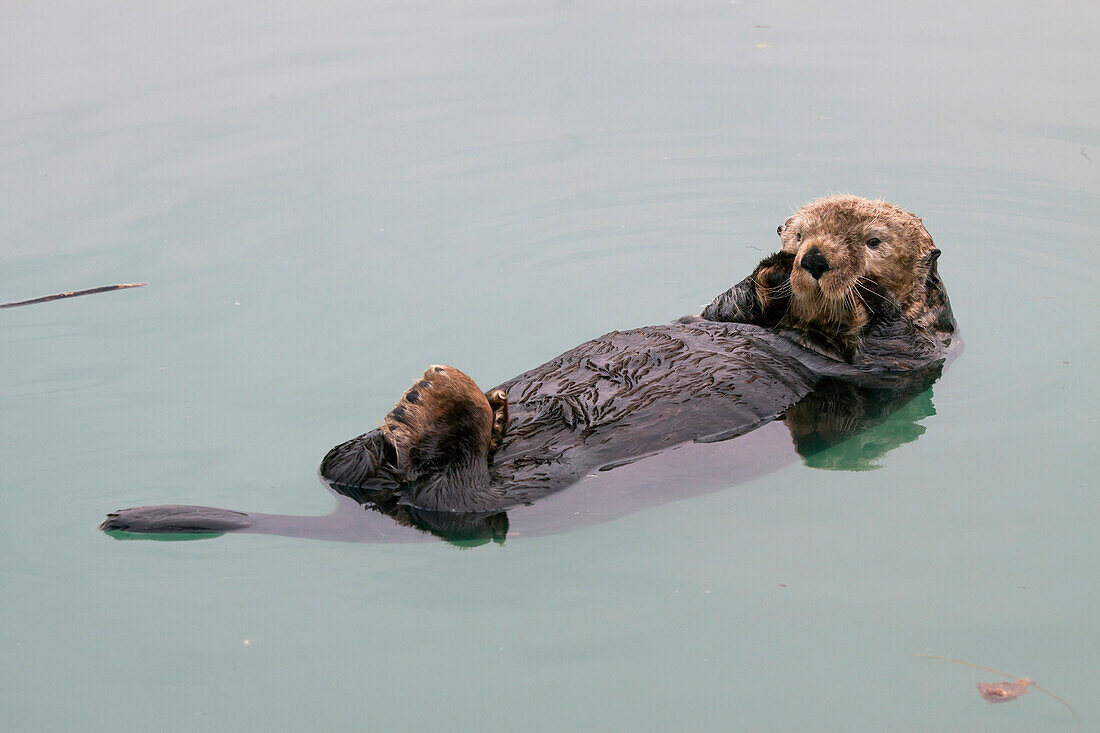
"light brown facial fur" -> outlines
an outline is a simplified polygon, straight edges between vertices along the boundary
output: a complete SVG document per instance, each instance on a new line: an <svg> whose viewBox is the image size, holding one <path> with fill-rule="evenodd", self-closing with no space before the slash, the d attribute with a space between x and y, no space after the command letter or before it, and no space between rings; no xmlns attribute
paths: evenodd
<svg viewBox="0 0 1100 733"><path fill-rule="evenodd" d="M855 196L837 195L811 201L798 210L779 230L783 251L796 255L790 279L793 295L788 316L793 321L840 334L857 335L869 321L875 298L883 297L876 290L890 294L902 313L918 321L924 317L926 280L938 254L932 239L918 217L884 201L863 199Z"/></svg>

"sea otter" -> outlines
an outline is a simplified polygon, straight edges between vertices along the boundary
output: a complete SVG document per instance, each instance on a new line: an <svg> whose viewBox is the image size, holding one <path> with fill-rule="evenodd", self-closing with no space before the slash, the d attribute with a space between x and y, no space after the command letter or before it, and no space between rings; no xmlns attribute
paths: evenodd
<svg viewBox="0 0 1100 733"><path fill-rule="evenodd" d="M784 417L797 443L841 439L889 414L937 379L956 326L936 263L940 253L919 218L891 204L849 196L831 196L807 203L779 227L781 251L764 259L749 277L718 297L699 314L668 324L610 333L586 343L485 393L453 366L433 366L401 397L381 427L334 447L325 457L319 471L335 492L367 508L447 539L500 538L508 531L507 510L550 496L595 471L609 471L678 446L730 440ZM175 505L121 510L107 516L103 530L144 533L262 531L327 537L305 518L277 517Z"/></svg>

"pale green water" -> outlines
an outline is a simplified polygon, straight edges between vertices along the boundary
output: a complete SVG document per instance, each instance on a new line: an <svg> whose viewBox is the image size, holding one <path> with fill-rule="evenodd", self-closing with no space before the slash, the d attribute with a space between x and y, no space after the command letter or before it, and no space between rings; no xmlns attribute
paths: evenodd
<svg viewBox="0 0 1100 733"><path fill-rule="evenodd" d="M996 675L910 656L926 650L1029 676L1073 703L1086 730L1100 725L1095 692L1100 645L1097 453L1098 120L1095 3L1038 4L756 3L705 4L335 5L321 10L222 3L172 12L128 4L35 4L0 12L0 195L4 203L0 302L117 282L149 281L146 288L0 312L2 568L0 572L0 702L6 730L506 729L511 730L1075 730L1071 714L1038 692L1006 705L986 705L973 686ZM884 197L922 214L936 244L967 348L936 386L922 436L887 455L878 471L823 471L794 463L750 482L561 533L461 551L442 542L358 545L239 535L198 542L117 542L94 529L109 509L174 501L291 514L324 514L332 504L314 472L328 447L373 426L427 363L452 363L490 386L608 330L667 321L711 299L778 244L773 231L801 201L837 190Z"/></svg>

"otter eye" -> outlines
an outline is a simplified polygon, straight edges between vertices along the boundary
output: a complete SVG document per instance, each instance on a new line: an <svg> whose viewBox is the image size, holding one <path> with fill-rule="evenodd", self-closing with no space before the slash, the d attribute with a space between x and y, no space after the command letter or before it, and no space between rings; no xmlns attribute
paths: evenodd
<svg viewBox="0 0 1100 733"><path fill-rule="evenodd" d="M881 239L873 237L867 240L866 245L872 249L877 248L881 243Z"/></svg>

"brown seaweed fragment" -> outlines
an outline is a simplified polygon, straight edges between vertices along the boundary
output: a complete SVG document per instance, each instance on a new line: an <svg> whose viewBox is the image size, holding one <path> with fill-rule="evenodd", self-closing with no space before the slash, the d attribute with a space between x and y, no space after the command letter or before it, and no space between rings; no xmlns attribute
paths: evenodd
<svg viewBox="0 0 1100 733"><path fill-rule="evenodd" d="M1080 726L1080 721L1076 712L1065 700L1039 685L1027 677L1020 677L987 667L969 662L941 656L921 653L914 653L918 657L939 660L971 667L1006 677L1013 678L1013 681L989 683L978 683L977 688L981 697L991 703L1001 703L1015 700L1028 692L1031 686L1053 698L1069 710Z"/></svg>
<svg viewBox="0 0 1100 733"><path fill-rule="evenodd" d="M985 683L978 683L977 687L981 697L991 703L998 703L1011 701L1028 692L1028 688L1034 683L1029 678L1020 678L1013 682Z"/></svg>

